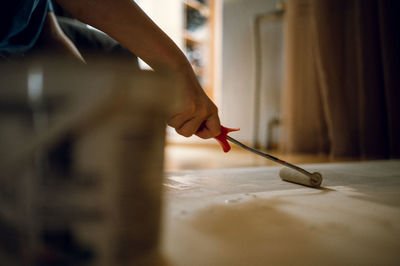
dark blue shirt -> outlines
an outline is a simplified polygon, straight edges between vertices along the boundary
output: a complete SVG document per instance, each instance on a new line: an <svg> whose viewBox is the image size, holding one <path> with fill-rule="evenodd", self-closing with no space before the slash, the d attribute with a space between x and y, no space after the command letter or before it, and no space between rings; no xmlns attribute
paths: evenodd
<svg viewBox="0 0 400 266"><path fill-rule="evenodd" d="M36 42L41 32L47 11L49 10L50 0L11 0L7 2L7 8L3 7L0 11L0 55L5 56L11 54L22 54L32 48Z"/></svg>

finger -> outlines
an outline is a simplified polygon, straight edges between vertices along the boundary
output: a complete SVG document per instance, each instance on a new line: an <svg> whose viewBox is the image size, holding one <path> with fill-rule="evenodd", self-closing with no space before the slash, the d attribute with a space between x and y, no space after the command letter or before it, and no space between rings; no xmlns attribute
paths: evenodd
<svg viewBox="0 0 400 266"><path fill-rule="evenodd" d="M206 125L210 132L212 136L213 138L221 133L221 125L220 120L218 114L214 114L216 115L211 116L207 121Z"/></svg>
<svg viewBox="0 0 400 266"><path fill-rule="evenodd" d="M177 114L171 117L167 122L168 124L176 129L178 129L183 126L186 122L194 118L195 117L196 107L193 103L189 103L187 104L186 104L185 108Z"/></svg>
<svg viewBox="0 0 400 266"><path fill-rule="evenodd" d="M194 118L184 123L181 127L176 129L177 133L183 136L188 137L189 137L196 133L200 127L203 122L203 119L198 118Z"/></svg>
<svg viewBox="0 0 400 266"><path fill-rule="evenodd" d="M199 129L195 134L201 138L206 139L214 137L220 134L221 130L220 120L219 119L217 115L213 115L215 116L211 116L209 119L208 118L204 124L204 126Z"/></svg>
<svg viewBox="0 0 400 266"><path fill-rule="evenodd" d="M190 117L186 114L178 114L180 115L176 115L169 119L167 122L168 125L176 129L177 129L181 128L184 124L192 119L192 117Z"/></svg>

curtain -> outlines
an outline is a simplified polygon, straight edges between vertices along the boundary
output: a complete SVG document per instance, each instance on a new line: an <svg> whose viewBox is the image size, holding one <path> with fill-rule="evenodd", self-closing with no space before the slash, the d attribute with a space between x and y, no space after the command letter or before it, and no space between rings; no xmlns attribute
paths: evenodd
<svg viewBox="0 0 400 266"><path fill-rule="evenodd" d="M283 137L282 147L284 151L299 153L320 153L329 154L334 157L385 158L400 157L400 53L399 22L400 1L380 0L288 0L286 7L285 22L285 75L282 107Z"/></svg>

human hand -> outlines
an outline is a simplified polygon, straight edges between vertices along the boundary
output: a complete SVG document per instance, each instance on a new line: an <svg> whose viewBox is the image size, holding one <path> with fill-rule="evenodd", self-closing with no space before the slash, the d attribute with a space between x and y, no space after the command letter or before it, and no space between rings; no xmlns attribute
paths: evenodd
<svg viewBox="0 0 400 266"><path fill-rule="evenodd" d="M176 132L182 136L189 137L194 134L204 139L212 138L220 134L221 128L220 122L218 114L218 109L205 93L195 77L189 75L184 78L184 86L186 94L184 102L183 108L174 115L168 120L168 125L175 128Z"/></svg>

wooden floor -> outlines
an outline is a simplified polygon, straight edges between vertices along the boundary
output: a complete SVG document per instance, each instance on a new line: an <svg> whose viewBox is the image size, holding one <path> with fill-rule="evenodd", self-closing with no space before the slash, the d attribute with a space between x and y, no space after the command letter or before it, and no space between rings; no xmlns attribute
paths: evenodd
<svg viewBox="0 0 400 266"><path fill-rule="evenodd" d="M298 265L399 265L400 231L400 161L358 161L348 158L332 159L325 155L268 153L289 162L302 165L308 170L320 172L324 178L322 188L314 189L282 181L279 177L280 166L266 159L236 147L228 153L223 153L218 145L182 144L168 144L165 149L165 161L164 204L161 243L161 257L166 263L160 265L182 266L189 265L195 266Z"/></svg>
<svg viewBox="0 0 400 266"><path fill-rule="evenodd" d="M278 164L244 150L238 147L233 146L231 151L225 154L217 144L213 145L208 143L204 145L200 144L189 144L185 143L181 144L177 143L170 143L166 145L165 152L165 171L167 172L185 170L216 169L225 168L250 167L259 166L273 166ZM321 163L334 162L355 161L355 159L349 158L337 158L333 159L326 155L310 154L286 154L273 151L268 151L268 153L281 159L294 164L300 164Z"/></svg>
<svg viewBox="0 0 400 266"><path fill-rule="evenodd" d="M319 172L324 176L323 187L319 189L310 188L291 183L281 181L278 175L280 167L262 167L184 171L171 172L166 175L162 242L161 249L167 265L174 266L234 266L297 265L301 266L316 265L399 265L400 235L400 160L349 162L343 163L309 164L304 168ZM244 154L240 155L234 152L231 159L219 158L213 166L232 166L236 164L236 159L247 160ZM214 153L204 151L198 158L208 160L215 157ZM190 162L191 167L208 165L193 163L191 156L185 158L179 157L181 162ZM300 156L299 159L316 160L322 159ZM256 163L248 159L247 163ZM175 150L168 147L168 152ZM174 147L181 151L185 149Z"/></svg>

